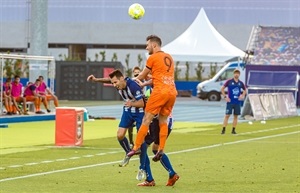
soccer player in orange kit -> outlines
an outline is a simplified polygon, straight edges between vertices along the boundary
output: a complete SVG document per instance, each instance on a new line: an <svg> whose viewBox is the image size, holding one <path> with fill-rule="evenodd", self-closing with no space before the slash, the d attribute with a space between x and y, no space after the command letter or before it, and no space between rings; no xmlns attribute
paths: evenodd
<svg viewBox="0 0 300 193"><path fill-rule="evenodd" d="M171 113L174 106L176 100L177 92L174 81L174 63L172 57L166 53L161 50L162 41L157 35L151 35L146 38L146 48L150 56L147 61L146 67L143 70L135 79L144 80L151 71L152 76L153 86L153 90L151 95L148 101L145 109L145 113L142 124L137 134L135 144L132 150L127 155L131 157L132 156L140 153L140 147L143 142L146 135L149 129L149 126L154 117L154 116L158 114L159 126L160 126L159 139L160 142L158 151L154 157L153 156L153 161L159 161L163 155L163 152L165 145L168 133L168 128L167 123L168 117Z"/></svg>

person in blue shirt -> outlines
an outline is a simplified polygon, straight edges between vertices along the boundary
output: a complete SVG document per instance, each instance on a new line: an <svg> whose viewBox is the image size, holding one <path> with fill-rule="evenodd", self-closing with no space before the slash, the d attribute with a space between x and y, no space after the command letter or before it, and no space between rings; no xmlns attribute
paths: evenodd
<svg viewBox="0 0 300 193"><path fill-rule="evenodd" d="M119 142L121 146L125 152L125 157L119 165L120 167L124 167L128 164L131 157L126 154L131 151L130 145L128 140L126 137L126 132L128 128L132 126L135 121L136 127L139 128L142 122L143 117L144 113L145 100L143 92L140 86L136 82L129 78L123 76L122 72L118 68L109 74L109 78L97 78L92 75L88 76L87 80L94 82L107 83L111 83L118 91L120 95L124 101L123 111L119 125L117 133L117 137ZM147 146L144 142L141 147L140 162L141 165L146 165L145 170L148 180L154 181L151 171L149 158L147 154Z"/></svg>
<svg viewBox="0 0 300 193"><path fill-rule="evenodd" d="M138 129L140 125L144 114L144 105L145 105L143 96L143 92L139 85L134 81L127 77L124 77L121 71L118 69L110 73L109 77L101 78L97 78L92 75L88 76L87 80L94 82L107 83L111 83L117 90L124 101L123 111L121 119L119 124L119 128L117 132L117 137L119 141L120 145L121 145L125 152L129 152L131 148L130 147L128 140L126 137L126 133L129 127L133 127L132 126L135 121ZM127 161L126 156L120 166L125 166L129 163L129 158Z"/></svg>
<svg viewBox="0 0 300 193"><path fill-rule="evenodd" d="M227 80L221 89L221 92L225 99L227 103L226 106L226 111L223 123L223 128L221 132L221 134L225 134L227 123L228 125L228 120L233 111L234 116L232 126L232 134L237 134L235 129L236 129L237 124L238 120L238 115L240 115L241 111L241 103L244 99L247 92L247 90L244 83L240 80L239 79L240 75L240 71L236 68L233 72L234 76L232 79ZM225 89L227 87L228 91L227 92L227 96L225 93Z"/></svg>

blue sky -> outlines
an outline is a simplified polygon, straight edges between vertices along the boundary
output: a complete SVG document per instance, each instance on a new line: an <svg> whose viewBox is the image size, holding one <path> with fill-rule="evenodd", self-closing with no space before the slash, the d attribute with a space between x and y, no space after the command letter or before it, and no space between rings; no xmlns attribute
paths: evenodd
<svg viewBox="0 0 300 193"><path fill-rule="evenodd" d="M153 23L185 23L190 24L195 18L202 6L204 8L208 17L213 24L239 24L262 25L287 26L300 26L300 0L133 0L48 0L48 18L49 22L93 22L116 23L128 23L132 22ZM27 21L30 17L30 6L27 0L0 0L0 22L13 21ZM132 20L127 14L128 7L133 3L139 3L143 5L146 11L145 17L138 21Z"/></svg>

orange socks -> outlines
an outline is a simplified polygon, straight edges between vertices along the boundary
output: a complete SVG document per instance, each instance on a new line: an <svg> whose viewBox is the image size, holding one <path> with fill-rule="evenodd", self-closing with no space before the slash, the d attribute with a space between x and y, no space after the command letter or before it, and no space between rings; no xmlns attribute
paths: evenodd
<svg viewBox="0 0 300 193"><path fill-rule="evenodd" d="M167 123L162 123L164 124L160 124L160 128L159 139L159 150L163 150L165 146L168 134L168 128Z"/></svg>
<svg viewBox="0 0 300 193"><path fill-rule="evenodd" d="M58 107L59 103L58 104L58 100L54 99L54 103L55 107Z"/></svg>
<svg viewBox="0 0 300 193"><path fill-rule="evenodd" d="M144 141L144 139L146 136L148 132L148 126L147 126L143 124L142 123L141 127L140 127L136 137L135 144L133 149L135 150L139 149Z"/></svg>
<svg viewBox="0 0 300 193"><path fill-rule="evenodd" d="M6 104L5 105L6 111L8 112L12 112L12 108L11 110L10 105Z"/></svg>
<svg viewBox="0 0 300 193"><path fill-rule="evenodd" d="M34 104L36 111L40 111L40 100L38 96L36 99L35 97Z"/></svg>
<svg viewBox="0 0 300 193"><path fill-rule="evenodd" d="M140 148L142 143L143 143L146 136L148 132L148 126L147 126L143 124L142 123L141 127L140 127L136 137L135 144L133 149L136 150ZM163 150L165 146L168 134L168 128L167 123L162 123L164 124L160 124L160 128L159 139L160 139L159 150Z"/></svg>
<svg viewBox="0 0 300 193"><path fill-rule="evenodd" d="M14 106L12 106L12 113L16 113L17 111L16 107Z"/></svg>

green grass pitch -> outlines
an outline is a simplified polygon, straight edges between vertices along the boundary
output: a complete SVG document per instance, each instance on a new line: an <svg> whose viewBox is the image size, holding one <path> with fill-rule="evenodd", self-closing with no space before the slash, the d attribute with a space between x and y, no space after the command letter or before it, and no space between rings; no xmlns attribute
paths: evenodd
<svg viewBox="0 0 300 193"><path fill-rule="evenodd" d="M116 136L118 120L98 120L91 122L85 122L84 129L84 143L82 147L55 147L55 122L53 121L9 124L9 127L0 129L0 193L83 193L87 192L108 193L132 193L137 192L166 193L170 192L190 193L207 192L212 193L225 192L231 193L254 192L269 193L282 192L293 193L300 192L300 117L294 117L285 119L269 120L264 124L255 121L251 126L247 123L240 123L237 128L238 135L231 135L228 126L226 135L220 135L221 126L216 124L198 123L175 122L173 131L168 140L165 151L169 156L175 170L181 177L174 187L165 187L168 178L168 174L159 163L151 162L152 171L156 183L156 187L137 187L136 184L140 182L135 179L139 164L138 157L133 157L128 166L122 168L117 165L123 159L124 154L117 141ZM150 149L148 153L152 156Z"/></svg>

